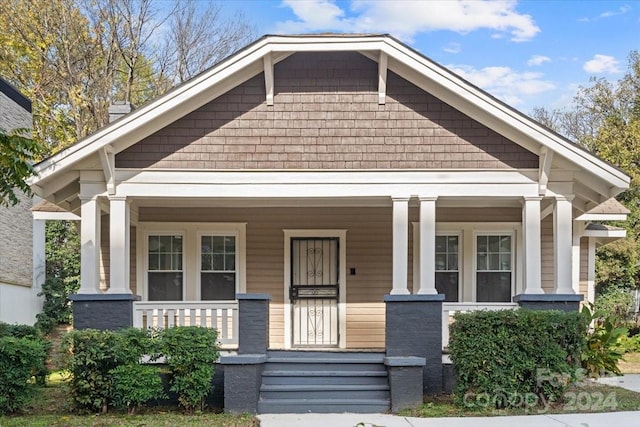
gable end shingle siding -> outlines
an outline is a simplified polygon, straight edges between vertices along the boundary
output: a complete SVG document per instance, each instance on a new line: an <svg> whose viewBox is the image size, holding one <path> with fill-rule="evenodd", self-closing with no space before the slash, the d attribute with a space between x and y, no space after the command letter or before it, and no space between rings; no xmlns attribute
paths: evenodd
<svg viewBox="0 0 640 427"><path fill-rule="evenodd" d="M303 169L478 168L538 168L538 157L391 72L388 76L386 105L378 105L377 78L377 64L358 53L337 52L320 54L297 53L275 65L275 105L267 106L265 102L264 75L260 74L117 155L116 166L123 168L242 169Z"/></svg>

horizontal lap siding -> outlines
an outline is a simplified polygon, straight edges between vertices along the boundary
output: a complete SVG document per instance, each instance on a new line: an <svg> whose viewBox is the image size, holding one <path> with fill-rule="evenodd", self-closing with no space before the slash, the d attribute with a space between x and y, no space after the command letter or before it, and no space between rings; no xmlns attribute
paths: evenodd
<svg viewBox="0 0 640 427"><path fill-rule="evenodd" d="M375 169L410 168L538 168L537 156L389 71L386 104L378 105L378 76L376 63L356 53L336 52L332 53L297 53L275 65L275 85L274 106L267 106L265 100L264 75L260 74L120 153L116 157L116 166L122 168L243 169Z"/></svg>
<svg viewBox="0 0 640 427"><path fill-rule="evenodd" d="M545 293L555 293L555 280L554 265L555 265L554 256L553 219L553 215L549 215L542 221L541 228L541 252L542 274L542 287Z"/></svg>
<svg viewBox="0 0 640 427"><path fill-rule="evenodd" d="M247 293L267 293L271 295L270 324L270 345L274 348L283 347L284 329L284 236L283 229L347 229L347 266L340 266L347 269L347 347L352 348L384 348L384 310L383 297L391 290L391 208L340 208L262 208L258 209L196 208L187 209L173 208L160 209L140 208L139 221L220 222L247 222L246 258L247 266ZM356 268L356 275L349 275L349 268Z"/></svg>
<svg viewBox="0 0 640 427"><path fill-rule="evenodd" d="M588 301L588 262L589 242L589 238L584 237L580 239L580 269L579 284L580 282L579 290L580 294L584 295L584 302Z"/></svg>

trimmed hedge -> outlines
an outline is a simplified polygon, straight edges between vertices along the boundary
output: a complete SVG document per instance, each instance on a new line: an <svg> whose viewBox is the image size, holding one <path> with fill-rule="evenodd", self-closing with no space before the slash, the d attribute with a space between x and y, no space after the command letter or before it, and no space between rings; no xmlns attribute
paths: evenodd
<svg viewBox="0 0 640 427"><path fill-rule="evenodd" d="M576 377L580 363L580 356L585 344L586 324L579 312L517 310L483 311L456 314L450 333L450 350L457 377L455 396L457 404L468 407L491 406L498 408L522 406L526 398L530 404L539 404L541 399L555 401L561 399L570 381Z"/></svg>
<svg viewBox="0 0 640 427"><path fill-rule="evenodd" d="M38 342L45 352L45 356L39 365L32 368L31 376L35 376L36 383L44 386L48 372L46 362L47 356L51 346L49 342L45 339L39 329L33 326L20 324L8 324L0 321L0 338L6 337L21 338L26 338L30 340Z"/></svg>
<svg viewBox="0 0 640 427"><path fill-rule="evenodd" d="M44 341L27 337L21 338L6 336L0 338L0 414L15 412L20 409L31 399L34 389L34 383L31 379L35 372L42 368L46 360L47 353Z"/></svg>
<svg viewBox="0 0 640 427"><path fill-rule="evenodd" d="M69 332L65 339L66 361L65 366L71 373L71 395L75 409L79 412L106 412L110 405L127 408L133 414L137 406L152 400L158 400L166 397L162 384L159 367L140 365L143 357L151 361L164 357L168 370L170 390L177 393L180 404L190 412L203 407L204 398L212 391L212 380L218 355L216 330L197 327L177 327L158 331L131 328L118 331L103 331L88 329Z"/></svg>

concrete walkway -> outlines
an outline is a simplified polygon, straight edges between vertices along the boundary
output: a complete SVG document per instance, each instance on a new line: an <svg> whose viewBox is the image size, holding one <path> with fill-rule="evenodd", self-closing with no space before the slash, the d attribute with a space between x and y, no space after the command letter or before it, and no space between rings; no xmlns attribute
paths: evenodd
<svg viewBox="0 0 640 427"><path fill-rule="evenodd" d="M590 414L554 414L519 416L473 417L421 418L406 417L383 414L269 414L258 415L261 427L414 427L434 427L438 426L487 427L594 427L630 426L640 425L640 411L630 412L596 413ZM640 392L640 374L628 374L623 376L597 379L601 383L626 388L633 391Z"/></svg>
<svg viewBox="0 0 640 427"><path fill-rule="evenodd" d="M476 417L420 418L406 417L382 414L264 414L258 416L261 427L404 427L515 427L598 427L629 426L638 425L640 418L640 411L632 412L599 413L593 414L560 414L520 416Z"/></svg>
<svg viewBox="0 0 640 427"><path fill-rule="evenodd" d="M640 393L640 374L626 374L622 376L600 378L596 380L598 383L625 388Z"/></svg>

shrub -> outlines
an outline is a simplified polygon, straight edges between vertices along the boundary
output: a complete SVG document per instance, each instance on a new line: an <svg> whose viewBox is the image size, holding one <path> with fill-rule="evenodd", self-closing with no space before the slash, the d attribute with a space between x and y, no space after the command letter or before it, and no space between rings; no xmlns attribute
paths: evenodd
<svg viewBox="0 0 640 427"><path fill-rule="evenodd" d="M450 350L457 377L455 396L457 404L472 407L488 403L467 397L484 395L490 398L489 402L497 408L517 406L523 403L522 399L533 396L537 399L558 400L564 393L570 380L575 377L585 339L586 324L580 314L555 311L534 311L519 309L515 310L483 311L456 314L455 321L451 327Z"/></svg>
<svg viewBox="0 0 640 427"><path fill-rule="evenodd" d="M136 364L129 364L120 366L110 371L113 379L113 386L112 401L115 406L127 408L129 414L134 415L137 407L151 400L166 397L158 367Z"/></svg>
<svg viewBox="0 0 640 427"><path fill-rule="evenodd" d="M615 315L608 315L601 310L597 310L590 306L585 305L581 313L584 319L585 323L592 325L587 335L587 344L581 356L582 366L587 372L589 376L596 377L609 373L620 375L621 373L617 365L624 355L624 351L619 346L619 339L627 336L628 329L624 327L616 327L616 322L619 318Z"/></svg>
<svg viewBox="0 0 640 427"><path fill-rule="evenodd" d="M595 303L591 309L595 310L599 319L603 319L607 317L611 323L617 327L628 327L633 325L633 316L635 300L634 296L627 290L615 286L611 286L601 293L596 296Z"/></svg>
<svg viewBox="0 0 640 427"><path fill-rule="evenodd" d="M219 353L217 347L217 331L212 329L197 327L178 327L164 330L161 336L161 348L169 369L169 378L170 390L177 393L179 404L191 413L198 409L202 410L204 406L204 399L212 391L212 380L215 368L214 363L218 358Z"/></svg>
<svg viewBox="0 0 640 427"><path fill-rule="evenodd" d="M0 338L0 413L11 413L16 411L26 404L32 396L33 390L33 385L30 381L34 372L45 364L46 356L45 344L42 340L27 337L21 338L6 336Z"/></svg>
<svg viewBox="0 0 640 427"><path fill-rule="evenodd" d="M28 338L35 341L39 342L47 354L50 349L50 343L44 339L40 331L34 326L18 324L9 324L0 322L0 337ZM46 364L46 356L41 362L41 364L33 368L32 373L36 380L36 383L40 385L44 385L48 374L48 370Z"/></svg>
<svg viewBox="0 0 640 427"><path fill-rule="evenodd" d="M58 324L67 324L71 322L72 311L70 303L67 298L69 294L76 292L80 285L80 240L78 231L73 221L46 221L46 278L39 296L45 296L42 311L37 316L37 325L46 335Z"/></svg>

